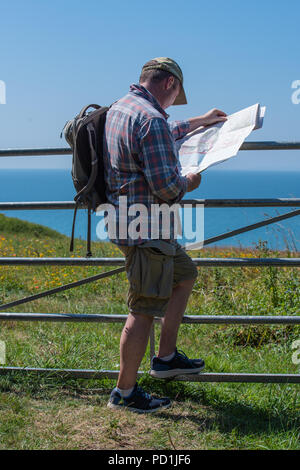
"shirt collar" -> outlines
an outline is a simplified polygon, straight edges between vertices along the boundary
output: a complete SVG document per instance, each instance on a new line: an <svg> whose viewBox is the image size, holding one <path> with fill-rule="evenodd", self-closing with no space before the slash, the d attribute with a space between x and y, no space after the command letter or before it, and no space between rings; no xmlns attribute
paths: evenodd
<svg viewBox="0 0 300 470"><path fill-rule="evenodd" d="M156 98L154 97L152 93L143 86L139 84L132 84L130 87L130 92L145 99L151 103L165 118L167 120L169 116L160 105Z"/></svg>

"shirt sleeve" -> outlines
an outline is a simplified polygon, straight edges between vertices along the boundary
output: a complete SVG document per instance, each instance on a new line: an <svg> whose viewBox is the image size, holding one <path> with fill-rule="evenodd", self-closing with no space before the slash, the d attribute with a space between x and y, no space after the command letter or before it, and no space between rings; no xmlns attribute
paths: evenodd
<svg viewBox="0 0 300 470"><path fill-rule="evenodd" d="M168 123L170 130L173 136L174 140L177 140L182 138L189 132L190 126L190 122L187 120L183 121L172 121Z"/></svg>
<svg viewBox="0 0 300 470"><path fill-rule="evenodd" d="M154 118L148 119L142 127L140 133L141 156L142 156L144 176L153 194L164 201L174 203L180 201L187 190L187 179L179 174L178 165L178 156L174 140L168 124L164 118Z"/></svg>

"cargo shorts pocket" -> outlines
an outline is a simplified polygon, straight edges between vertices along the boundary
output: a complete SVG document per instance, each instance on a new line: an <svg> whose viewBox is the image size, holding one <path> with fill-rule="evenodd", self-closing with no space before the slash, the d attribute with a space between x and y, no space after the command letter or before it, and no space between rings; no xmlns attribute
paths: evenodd
<svg viewBox="0 0 300 470"><path fill-rule="evenodd" d="M137 294L144 297L155 298L168 298L172 295L174 268L174 260L172 255L166 255L156 248L137 247L130 265L128 272L128 278L132 290Z"/></svg>

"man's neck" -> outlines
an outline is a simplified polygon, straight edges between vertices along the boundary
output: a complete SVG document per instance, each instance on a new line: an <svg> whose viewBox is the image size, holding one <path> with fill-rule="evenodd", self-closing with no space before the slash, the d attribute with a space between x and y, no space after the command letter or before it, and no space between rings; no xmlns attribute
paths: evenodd
<svg viewBox="0 0 300 470"><path fill-rule="evenodd" d="M162 101L162 98L157 88L151 84L147 82L140 83L140 85L144 87L156 100L161 107L163 110L164 108Z"/></svg>

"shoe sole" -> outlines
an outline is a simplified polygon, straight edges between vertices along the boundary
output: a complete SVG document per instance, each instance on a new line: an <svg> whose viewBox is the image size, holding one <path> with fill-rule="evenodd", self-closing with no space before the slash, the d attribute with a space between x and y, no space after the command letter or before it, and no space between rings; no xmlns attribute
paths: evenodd
<svg viewBox="0 0 300 470"><path fill-rule="evenodd" d="M166 404L168 405L163 405L157 408L152 409L148 410L143 410L130 407L122 405L115 405L109 402L107 405L108 408L113 409L117 409L128 410L128 411L140 414L151 413L153 413L170 407L172 403Z"/></svg>
<svg viewBox="0 0 300 470"><path fill-rule="evenodd" d="M192 369L174 369L166 371L160 371L150 370L150 376L154 378L167 378L174 377L180 375L188 375L197 374L202 371L205 367L205 365L202 365L204 366L198 368Z"/></svg>

